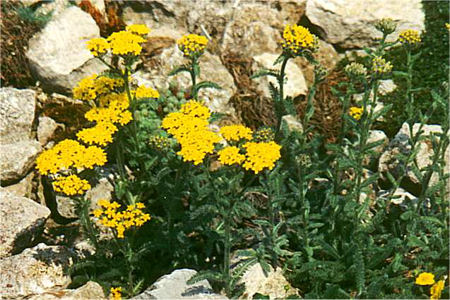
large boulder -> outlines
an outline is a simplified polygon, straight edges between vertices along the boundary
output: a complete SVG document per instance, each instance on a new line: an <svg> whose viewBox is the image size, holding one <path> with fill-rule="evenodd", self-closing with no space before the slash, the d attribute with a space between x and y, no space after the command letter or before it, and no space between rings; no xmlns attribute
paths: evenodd
<svg viewBox="0 0 450 300"><path fill-rule="evenodd" d="M229 299L224 296L213 293L211 286L207 280L203 280L191 285L186 283L189 279L197 273L195 270L189 269L178 269L167 275L165 275L158 279L152 286L142 293L132 299L136 300L153 299L215 299L220 300Z"/></svg>
<svg viewBox="0 0 450 300"><path fill-rule="evenodd" d="M86 43L89 39L100 37L99 29L92 17L87 13L74 5L65 9L54 17L43 29L29 41L29 48L26 55L29 60L31 68L36 76L41 82L45 90L65 93L69 93L79 80L89 75L103 71L107 68L98 60L97 61L86 47Z"/></svg>
<svg viewBox="0 0 450 300"><path fill-rule="evenodd" d="M415 29L420 31L424 30L424 15L421 0L398 0L394 1L386 0L373 0L359 1L337 0L308 0L306 6L306 15L313 24L321 28L325 40L342 48L361 48L372 45L381 35L373 26L377 21L383 18L391 18L398 23L396 32L391 35L392 39L396 39L400 31L406 29Z"/></svg>
<svg viewBox="0 0 450 300"><path fill-rule="evenodd" d="M20 254L5 258L0 260L0 296L5 299L12 299L23 298L44 293L49 290L62 289L66 288L71 282L70 277L67 272L68 267L72 264L72 253L62 246L48 246L42 243L33 248L27 249Z"/></svg>
<svg viewBox="0 0 450 300"><path fill-rule="evenodd" d="M2 220L2 224L0 227L0 258L2 258L21 251L32 244L35 239L42 231L46 220L50 214L50 210L47 208L27 198L18 196L9 192L2 188L0 188L0 219Z"/></svg>
<svg viewBox="0 0 450 300"><path fill-rule="evenodd" d="M53 291L48 291L48 292L30 297L29 300L90 300L105 300L107 299L104 294L102 287L98 283L90 281L82 286L76 289L68 289Z"/></svg>
<svg viewBox="0 0 450 300"><path fill-rule="evenodd" d="M29 89L23 89L23 90L7 87L0 89L0 140L2 144L11 143L30 139L33 121L35 116L36 92Z"/></svg>
<svg viewBox="0 0 450 300"><path fill-rule="evenodd" d="M35 178L35 174L34 172L30 172L30 174L29 174L17 183L3 187L4 190L21 197L25 197L29 198L33 197L33 179Z"/></svg>
<svg viewBox="0 0 450 300"><path fill-rule="evenodd" d="M24 177L33 166L37 156L41 150L39 142L32 140L26 140L13 143L0 145L0 181L2 181L2 185L19 180Z"/></svg>

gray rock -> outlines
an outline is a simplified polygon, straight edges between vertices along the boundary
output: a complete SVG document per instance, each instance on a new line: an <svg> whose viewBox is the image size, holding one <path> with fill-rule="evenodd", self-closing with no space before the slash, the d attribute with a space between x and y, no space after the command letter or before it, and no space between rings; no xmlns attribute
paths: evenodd
<svg viewBox="0 0 450 300"><path fill-rule="evenodd" d="M27 140L9 144L0 144L0 180L4 182L2 184L18 180L25 176L35 163L35 160L41 149L39 142L32 140Z"/></svg>
<svg viewBox="0 0 450 300"><path fill-rule="evenodd" d="M37 130L37 136L38 140L42 146L45 146L53 137L56 130L59 126L54 120L50 118L45 116L41 116L40 118L39 116L39 124Z"/></svg>
<svg viewBox="0 0 450 300"><path fill-rule="evenodd" d="M424 14L420 0L398 0L394 1L384 0L349 1L345 0L308 0L306 6L306 15L313 24L319 26L323 31L325 40L333 44L336 44L343 48L361 48L372 45L381 35L372 25L379 20L383 18L391 18L398 23L396 32L390 35L391 39L396 39L400 31L407 29L415 29L420 31L424 30Z"/></svg>
<svg viewBox="0 0 450 300"><path fill-rule="evenodd" d="M22 90L8 87L0 89L0 140L2 144L11 143L30 139L32 124L35 116L36 92L32 90L26 89Z"/></svg>
<svg viewBox="0 0 450 300"><path fill-rule="evenodd" d="M303 131L303 127L299 120L294 116L292 115L286 115L282 117L282 125L283 123L287 127L290 132L295 131L302 133Z"/></svg>
<svg viewBox="0 0 450 300"><path fill-rule="evenodd" d="M2 220L2 224L0 227L0 258L2 258L18 252L31 245L34 240L42 231L46 220L50 214L50 210L47 208L27 198L18 196L0 188L0 219Z"/></svg>
<svg viewBox="0 0 450 300"><path fill-rule="evenodd" d="M33 180L35 176L36 175L32 172L29 174L20 181L18 183L4 187L4 190L16 195L20 197L25 197L29 198L32 197L33 184Z"/></svg>
<svg viewBox="0 0 450 300"><path fill-rule="evenodd" d="M100 300L107 299L104 294L102 287L98 283L90 281L78 288L73 290L69 289L59 290L53 291L49 291L45 293L33 296L27 299L32 300L84 300L88 299L91 300L95 300L93 299Z"/></svg>
<svg viewBox="0 0 450 300"><path fill-rule="evenodd" d="M23 298L44 293L49 290L62 289L66 288L71 282L70 276L67 273L67 269L72 263L72 254L64 246L48 246L42 243L33 248L27 249L20 254L5 258L0 260L0 289L2 298L11 299Z"/></svg>
<svg viewBox="0 0 450 300"><path fill-rule="evenodd" d="M173 272L158 279L149 289L132 299L136 300L153 299L215 299L219 300L228 299L225 296L214 294L208 280L203 280L192 285L189 285L185 282L198 273L194 270L190 269L180 269Z"/></svg>
<svg viewBox="0 0 450 300"><path fill-rule="evenodd" d="M375 152L375 155L371 155L370 157L366 157L363 163L366 165L376 165L376 163L383 152L383 151L388 144L389 143L389 139L388 138L384 132L380 130L371 130L370 129L369 134L367 141L368 144L371 143L382 141L382 143L371 150Z"/></svg>
<svg viewBox="0 0 450 300"><path fill-rule="evenodd" d="M54 17L44 28L43 30L32 38L29 43L29 48L26 55L30 62L31 67L37 77L42 83L43 88L49 91L56 91L62 93L69 93L79 80L94 73L98 73L106 69L96 58L95 60L90 52L86 47L86 42L93 38L100 37L99 29L91 16L77 7L72 6L65 9Z"/></svg>

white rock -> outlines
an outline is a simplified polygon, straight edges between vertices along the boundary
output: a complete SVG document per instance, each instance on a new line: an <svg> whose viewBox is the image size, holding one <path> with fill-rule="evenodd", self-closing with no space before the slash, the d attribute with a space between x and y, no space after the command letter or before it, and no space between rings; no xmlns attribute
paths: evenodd
<svg viewBox="0 0 450 300"><path fill-rule="evenodd" d="M25 197L20 197L1 188L0 189L0 219L2 223L0 227L0 258L2 258L18 252L29 246L42 231L46 220L50 214L50 210L47 208Z"/></svg>
<svg viewBox="0 0 450 300"><path fill-rule="evenodd" d="M69 289L51 291L41 294L32 296L29 300L88 300L105 300L107 299L104 294L102 287L98 283L90 281L78 288L73 290Z"/></svg>
<svg viewBox="0 0 450 300"><path fill-rule="evenodd" d="M153 299L213 299L222 300L229 299L224 296L220 295L214 293L208 281L207 280L203 280L191 285L186 283L189 279L197 273L195 270L187 269L178 269L167 275L165 275L158 279L152 286L142 293L132 299L136 300Z"/></svg>
<svg viewBox="0 0 450 300"><path fill-rule="evenodd" d="M32 193L33 185L33 179L35 175L32 171L30 174L29 174L20 181L18 183L4 187L4 190L21 197L26 197L28 198L32 196L31 193Z"/></svg>
<svg viewBox="0 0 450 300"><path fill-rule="evenodd" d="M368 140L367 138L367 143L372 143L380 141L383 143L374 148L373 149L374 152L381 154L386 146L388 145L389 141L388 137L386 135L383 131L379 130L370 130L369 133Z"/></svg>
<svg viewBox="0 0 450 300"><path fill-rule="evenodd" d="M38 140L42 146L44 146L52 139L54 134L56 130L59 126L58 125L54 120L49 117L44 116L40 116L42 117L39 117L39 124L37 130L37 134Z"/></svg>
<svg viewBox="0 0 450 300"><path fill-rule="evenodd" d="M70 277L67 273L67 269L72 263L71 253L64 246L48 246L42 243L33 248L24 250L22 253L0 260L0 285L1 297L5 299L12 299L23 298L44 293L49 290L62 289L68 286L71 281Z"/></svg>
<svg viewBox="0 0 450 300"><path fill-rule="evenodd" d="M392 39L396 39L399 32L405 29L415 29L421 31L425 29L424 24L424 14L420 0L398 0L394 1L386 0L368 0L364 1L332 0L308 0L306 6L306 15L313 24L318 26L323 30L325 34L324 38L329 42L344 48L360 48L373 44L376 39L381 38L381 33L377 32L373 25L379 20L383 18L391 18L398 23L396 32L391 35Z"/></svg>
<svg viewBox="0 0 450 300"><path fill-rule="evenodd" d="M35 163L35 160L41 149L39 142L32 140L25 140L14 143L8 144L0 144L0 180L8 182L18 180L25 176Z"/></svg>
<svg viewBox="0 0 450 300"><path fill-rule="evenodd" d="M303 131L303 127L299 120L294 116L292 115L286 115L282 117L282 123L286 125L289 131L296 131L300 133L304 132Z"/></svg>
<svg viewBox="0 0 450 300"><path fill-rule="evenodd" d="M285 71L286 77L286 81L284 85L284 97L289 96L294 98L300 95L306 95L308 90L304 76L302 70L296 65L291 61L287 63ZM254 73L255 72L263 68L268 69L280 68L280 64L274 66L273 64L279 55L275 54L267 53L259 55L252 58L256 61ZM265 97L270 97L269 82L273 83L278 88L278 84L275 78L271 76L266 76L254 80L259 88L263 93Z"/></svg>
<svg viewBox="0 0 450 300"><path fill-rule="evenodd" d="M55 16L45 27L43 30L32 38L29 43L29 49L26 54L32 68L37 77L42 83L44 88L50 91L55 91L64 93L68 93L81 79L94 73L99 73L107 68L95 58L86 47L86 43L89 39L100 37L99 29L95 22L89 14L74 6L71 6Z"/></svg>
<svg viewBox="0 0 450 300"><path fill-rule="evenodd" d="M35 115L36 93L35 91L27 89L21 90L7 87L0 89L0 140L2 144L26 140L30 139L32 125Z"/></svg>

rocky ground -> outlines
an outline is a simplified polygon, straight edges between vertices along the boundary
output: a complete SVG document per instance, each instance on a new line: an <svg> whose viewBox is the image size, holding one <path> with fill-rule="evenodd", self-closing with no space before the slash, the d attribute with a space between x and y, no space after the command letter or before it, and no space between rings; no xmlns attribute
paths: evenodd
<svg viewBox="0 0 450 300"><path fill-rule="evenodd" d="M34 168L35 159L43 149L52 147L54 141L69 135L82 126L83 104L70 98L70 90L82 77L104 71L104 66L94 59L84 45L87 40L100 36L100 27L91 15L63 0L45 3L35 0L25 0L26 5L39 5L39 9L55 11L49 23L29 41L26 55L38 85L27 89L4 87L0 88L0 221L0 298L55 299L105 299L102 288L92 281L75 290L66 288L72 282L66 272L84 245L77 235L73 203L69 199L55 196ZM355 1L333 0L275 0L271 1L241 0L216 1L198 0L137 1L119 1L125 24L144 23L152 29L139 72L135 74L135 80L159 89L168 88L167 72L183 62L183 58L175 43L178 38L189 32L203 34L211 38L209 50L201 59L202 78L215 82L222 86L222 90L205 89L200 95L214 111L223 113L232 119L239 119L243 116L232 100L247 93L256 97L269 98L268 84L261 79L249 84L236 77L239 65L227 59L235 55L249 60L246 66L252 70L270 66L280 52L280 33L287 22L306 24L321 36L318 58L330 71L340 59L373 44L379 35L369 26L382 17L390 17L399 22L398 30L409 28L424 30L424 17L419 0L377 0ZM208 282L204 281L192 286L186 286L186 280L197 271L181 268L161 278L150 288L134 299L191 298L225 299L213 293ZM371 141L384 140L383 144L378 147L379 159L371 163L373 169L367 172L399 172L403 169L393 157L398 152L408 153L408 124L404 125L391 141L383 131L372 130ZM249 298L257 292L285 298L285 281L277 269L267 279L257 268L243 278L249 282L246 294ZM306 94L312 79L312 68L299 58L288 64L286 94L295 98ZM405 201L416 201L420 187L414 174L409 171L403 183L396 192L400 197L395 204L400 206ZM86 196L95 202L100 198L110 198L113 189L108 180L108 170L104 169L104 176ZM430 141L420 141L419 168L429 164L432 151ZM425 135L442 130L439 125L425 125ZM93 5L106 16L104 0L94 0ZM188 83L189 78L179 75L173 79L183 87ZM391 92L396 86L391 82L385 82L385 93ZM380 189L378 195L387 191Z"/></svg>

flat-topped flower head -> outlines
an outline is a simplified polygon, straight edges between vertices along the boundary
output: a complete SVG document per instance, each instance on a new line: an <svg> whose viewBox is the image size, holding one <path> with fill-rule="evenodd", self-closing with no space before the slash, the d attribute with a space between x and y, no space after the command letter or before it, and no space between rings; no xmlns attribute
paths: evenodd
<svg viewBox="0 0 450 300"><path fill-rule="evenodd" d="M375 28L381 32L386 35L393 33L396 29L397 25L395 21L390 18L384 18L380 20L375 24Z"/></svg>
<svg viewBox="0 0 450 300"><path fill-rule="evenodd" d="M110 48L110 46L106 39L102 38L96 38L89 40L87 43L87 47L91 52L94 56L101 56L107 53L107 52Z"/></svg>
<svg viewBox="0 0 450 300"><path fill-rule="evenodd" d="M69 196L80 195L84 194L88 190L91 188L91 187L87 180L82 179L75 175L70 175L68 176L59 176L53 183L53 187L56 192L59 192Z"/></svg>
<svg viewBox="0 0 450 300"><path fill-rule="evenodd" d="M248 142L243 146L246 150L246 159L243 166L246 170L252 170L256 175L264 169L270 170L274 168L276 162L281 156L280 152L281 146L276 143L272 141L273 142Z"/></svg>
<svg viewBox="0 0 450 300"><path fill-rule="evenodd" d="M140 99L141 98L153 98L157 99L160 96L158 91L152 88L141 85L136 89L135 94L136 98Z"/></svg>
<svg viewBox="0 0 450 300"><path fill-rule="evenodd" d="M171 147L170 139L166 137L158 135L154 135L149 138L149 144L151 148L160 151L166 151L170 149Z"/></svg>
<svg viewBox="0 0 450 300"><path fill-rule="evenodd" d="M134 24L126 26L126 31L139 35L144 36L150 33L150 29L144 24Z"/></svg>
<svg viewBox="0 0 450 300"><path fill-rule="evenodd" d="M72 89L73 98L80 100L87 101L96 100L100 96L111 92L119 89L124 86L124 81L120 78L112 78L95 74L86 77L79 81L77 85Z"/></svg>
<svg viewBox="0 0 450 300"><path fill-rule="evenodd" d="M363 108L355 107L350 107L349 111L349 115L352 117L356 120L360 120L362 116L363 112Z"/></svg>
<svg viewBox="0 0 450 300"><path fill-rule="evenodd" d="M121 295L122 291L122 289L121 287L117 287L115 288L111 287L110 292L110 299L113 300L120 300L122 299Z"/></svg>
<svg viewBox="0 0 450 300"><path fill-rule="evenodd" d="M240 149L239 148L234 146L230 146L225 148L218 151L218 157L219 155L218 161L224 165L226 165L241 164L245 159L244 155L240 153Z"/></svg>
<svg viewBox="0 0 450 300"><path fill-rule="evenodd" d="M313 51L317 51L319 43L318 39L315 35L311 34L309 30L303 26L295 25L286 25L286 26L283 32L283 39L282 46L284 50L295 56L301 54L301 52L306 50Z"/></svg>
<svg viewBox="0 0 450 300"><path fill-rule="evenodd" d="M190 100L181 106L180 112L186 115L202 119L203 120L207 120L210 118L211 114L209 108L202 103L202 102L194 100Z"/></svg>
<svg viewBox="0 0 450 300"><path fill-rule="evenodd" d="M239 141L242 139L250 140L252 139L252 135L253 133L251 129L243 125L227 125L229 126L224 126L220 128L220 134L228 141Z"/></svg>
<svg viewBox="0 0 450 300"><path fill-rule="evenodd" d="M274 131L270 128L269 127L265 127L265 128L258 129L254 134L254 136L253 140L257 142L269 142L274 140L275 139L275 135Z"/></svg>
<svg viewBox="0 0 450 300"><path fill-rule="evenodd" d="M426 272L422 272L417 278L416 277L415 284L420 285L431 285L435 283L434 274Z"/></svg>
<svg viewBox="0 0 450 300"><path fill-rule="evenodd" d="M183 52L184 56L188 57L192 57L201 55L204 51L208 43L208 39L204 36L193 34L187 34L189 35L185 35L177 41L178 48Z"/></svg>
<svg viewBox="0 0 450 300"><path fill-rule="evenodd" d="M372 72L373 72L380 75L386 74L391 72L393 67L391 63L386 61L385 59L379 56L377 56L373 58L372 63Z"/></svg>
<svg viewBox="0 0 450 300"><path fill-rule="evenodd" d="M352 63L346 66L344 70L347 75L351 78L359 78L363 77L367 75L367 69L362 64L354 62L352 62Z"/></svg>
<svg viewBox="0 0 450 300"><path fill-rule="evenodd" d="M411 29L407 29L407 30L402 31L399 35L398 41L403 44L406 45L413 45L417 44L421 42L421 39L419 31Z"/></svg>
<svg viewBox="0 0 450 300"><path fill-rule="evenodd" d="M112 123L103 121L96 124L95 126L81 130L77 134L77 138L87 144L96 144L101 146L105 146L113 141L113 134L119 129Z"/></svg>
<svg viewBox="0 0 450 300"><path fill-rule="evenodd" d="M142 50L141 44L145 42L145 39L141 36L128 31L122 31L118 32L115 32L108 37L107 40L109 42L112 53L116 55L132 55L136 56L140 54Z"/></svg>

